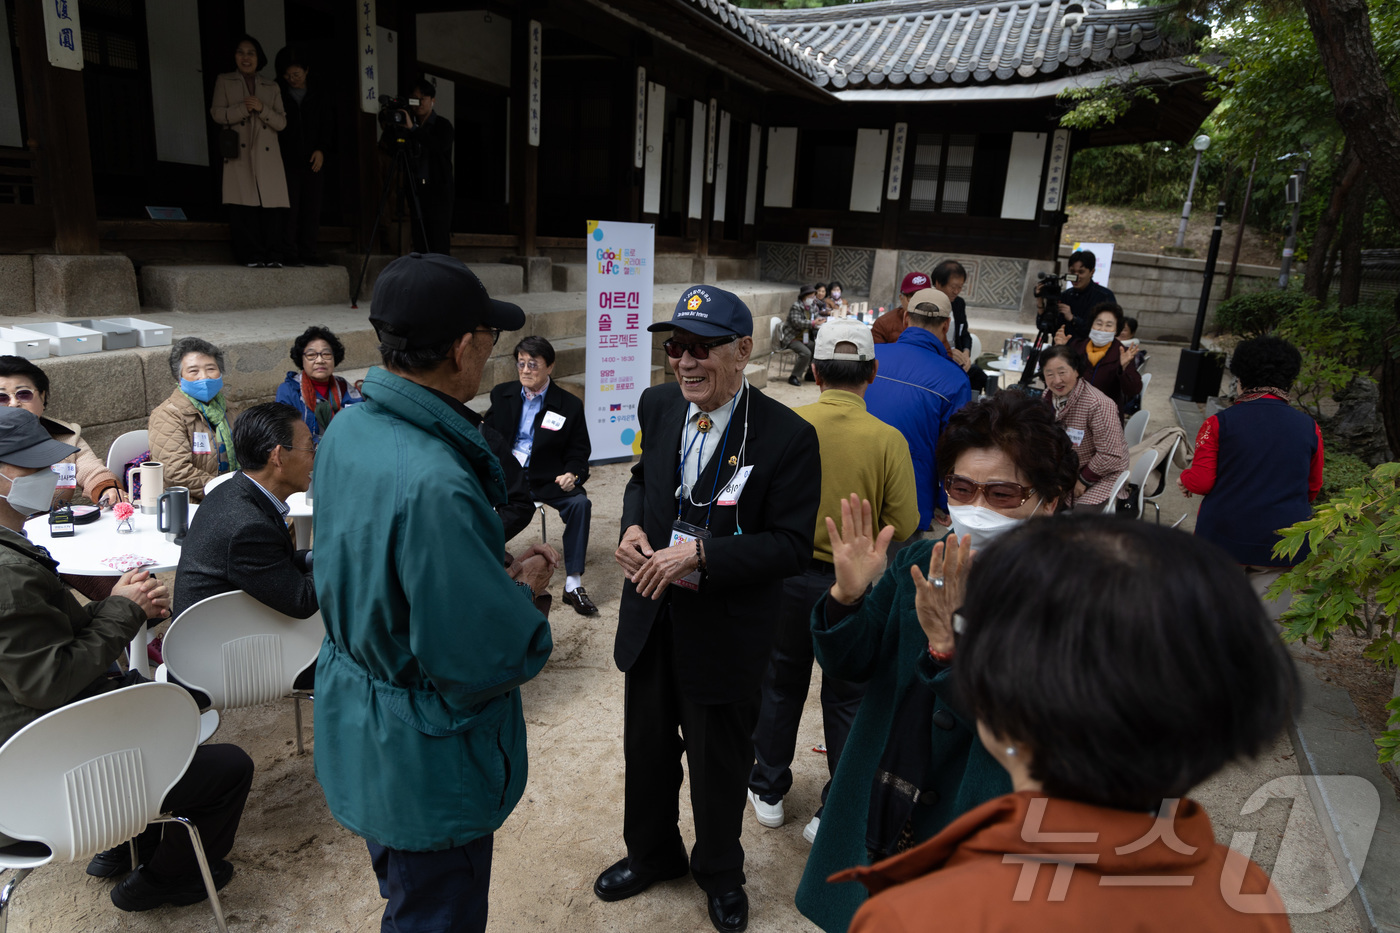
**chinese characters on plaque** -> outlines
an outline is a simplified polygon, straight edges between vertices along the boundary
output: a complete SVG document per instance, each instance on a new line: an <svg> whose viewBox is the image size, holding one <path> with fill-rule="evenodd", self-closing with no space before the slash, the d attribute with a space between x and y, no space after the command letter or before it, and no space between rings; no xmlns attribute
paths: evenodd
<svg viewBox="0 0 1400 933"><path fill-rule="evenodd" d="M358 0L356 38L358 50L359 66L360 110L367 113L377 113L379 92L376 23L374 0Z"/></svg>

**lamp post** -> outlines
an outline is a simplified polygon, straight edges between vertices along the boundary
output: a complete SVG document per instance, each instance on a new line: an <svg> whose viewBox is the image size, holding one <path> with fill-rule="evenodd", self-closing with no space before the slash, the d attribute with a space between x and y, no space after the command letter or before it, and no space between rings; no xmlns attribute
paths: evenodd
<svg viewBox="0 0 1400 933"><path fill-rule="evenodd" d="M1281 269L1278 284L1279 289L1286 289L1289 282L1292 262L1295 254L1300 217L1301 193L1308 169L1308 153L1304 152L1295 173L1286 182L1285 201L1292 204L1292 213L1283 252ZM1278 161L1295 158L1295 154L1289 153Z"/></svg>
<svg viewBox="0 0 1400 933"><path fill-rule="evenodd" d="M1178 231L1174 245L1178 248L1183 247L1188 221L1192 207L1192 199L1201 161L1202 154L1210 145L1210 137L1203 134L1196 137L1192 144L1196 154L1192 173Z"/></svg>

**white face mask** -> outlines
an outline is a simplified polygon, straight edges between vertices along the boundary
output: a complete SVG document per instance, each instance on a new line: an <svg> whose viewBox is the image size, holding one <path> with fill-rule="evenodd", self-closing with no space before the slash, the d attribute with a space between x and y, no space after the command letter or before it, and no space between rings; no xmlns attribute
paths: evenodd
<svg viewBox="0 0 1400 933"><path fill-rule="evenodd" d="M1102 347L1111 343L1115 336L1113 332L1108 332L1096 330L1091 330L1088 337L1095 347Z"/></svg>
<svg viewBox="0 0 1400 933"><path fill-rule="evenodd" d="M834 301L840 299L841 293L841 289L836 289L831 292L831 297Z"/></svg>
<svg viewBox="0 0 1400 933"><path fill-rule="evenodd" d="M948 510L954 535L960 540L965 535L971 536L971 547L978 549L986 547L997 537L1027 520L1009 516L986 507L975 505L957 505L949 502ZM1039 500L1036 509L1040 507Z"/></svg>
<svg viewBox="0 0 1400 933"><path fill-rule="evenodd" d="M58 474L49 469L43 469L33 474L15 479L6 478L10 483L9 492L0 498L5 498L13 510L28 518L49 511L58 482Z"/></svg>

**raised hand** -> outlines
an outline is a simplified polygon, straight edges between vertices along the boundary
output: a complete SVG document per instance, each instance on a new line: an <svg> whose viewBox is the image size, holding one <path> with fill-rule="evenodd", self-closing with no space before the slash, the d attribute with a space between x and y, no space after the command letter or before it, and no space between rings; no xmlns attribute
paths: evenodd
<svg viewBox="0 0 1400 933"><path fill-rule="evenodd" d="M841 526L839 530L830 515L825 518L831 540L836 581L831 590L831 597L848 606L860 599L869 585L882 574L885 568L887 550L894 533L894 526L888 525L875 534L871 503L853 494L841 501Z"/></svg>
<svg viewBox="0 0 1400 933"><path fill-rule="evenodd" d="M933 546L927 578L915 564L910 569L915 588L917 617L932 649L936 652L947 654L953 650L953 614L962 604L967 575L975 552L971 547L971 536L964 536L960 542L951 535Z"/></svg>

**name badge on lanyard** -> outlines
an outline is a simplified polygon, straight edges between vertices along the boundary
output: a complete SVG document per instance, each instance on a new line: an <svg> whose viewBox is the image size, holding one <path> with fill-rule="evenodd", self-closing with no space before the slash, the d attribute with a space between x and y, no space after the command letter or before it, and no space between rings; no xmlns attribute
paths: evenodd
<svg viewBox="0 0 1400 933"><path fill-rule="evenodd" d="M672 545L692 543L697 539L709 539L712 533L706 529L692 525L677 519L673 524L672 533L669 544ZM701 579L701 574L699 569L676 581L672 585L698 591Z"/></svg>

